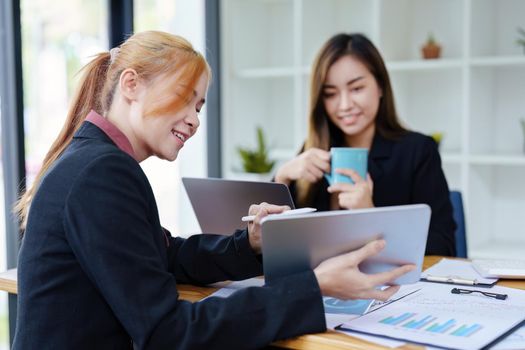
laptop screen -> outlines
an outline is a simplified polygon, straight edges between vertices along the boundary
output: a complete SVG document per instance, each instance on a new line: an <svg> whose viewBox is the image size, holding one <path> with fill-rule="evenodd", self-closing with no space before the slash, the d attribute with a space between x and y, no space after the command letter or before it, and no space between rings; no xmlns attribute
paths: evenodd
<svg viewBox="0 0 525 350"><path fill-rule="evenodd" d="M232 234L237 229L245 228L247 224L241 221L242 216L248 215L250 205L265 202L277 205L288 205L291 209L295 208L291 195L287 186L282 184L267 182L258 182L231 180L212 178L197 178L183 177L182 181L202 231L206 233L227 234Z"/></svg>

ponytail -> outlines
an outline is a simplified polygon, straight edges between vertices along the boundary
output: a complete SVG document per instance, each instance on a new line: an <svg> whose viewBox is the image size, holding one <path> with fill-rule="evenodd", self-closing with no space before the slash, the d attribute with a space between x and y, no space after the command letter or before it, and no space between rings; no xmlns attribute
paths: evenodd
<svg viewBox="0 0 525 350"><path fill-rule="evenodd" d="M14 211L18 216L22 231L25 230L29 208L34 195L44 175L55 161L58 159L65 149L70 143L74 134L83 122L90 110L94 110L100 113L102 112L100 101L100 93L105 83L107 70L110 63L110 56L109 52L99 54L89 63L82 68L83 74L70 106L65 123L62 129L44 158L43 164L30 188L22 195L14 207Z"/></svg>

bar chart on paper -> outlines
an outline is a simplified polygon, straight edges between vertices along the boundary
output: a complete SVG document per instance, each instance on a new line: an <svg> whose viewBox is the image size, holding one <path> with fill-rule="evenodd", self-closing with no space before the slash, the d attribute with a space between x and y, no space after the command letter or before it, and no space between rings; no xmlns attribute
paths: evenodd
<svg viewBox="0 0 525 350"><path fill-rule="evenodd" d="M494 287L490 290L497 293L509 294L508 300L499 300L481 295L463 295L451 294L451 286L419 282L416 286L421 290L390 304L344 323L340 328L346 330L356 331L424 344L466 350L483 348L508 331L519 325L525 318L525 292L502 287Z"/></svg>
<svg viewBox="0 0 525 350"><path fill-rule="evenodd" d="M478 318L473 315L457 314L440 310L423 310L415 309L404 311L399 308L393 308L387 314L385 309L373 312L345 324L342 328L376 334L380 334L399 339L411 340L420 343L444 346L454 349L478 349L489 343L493 336L494 332L501 332L502 327L490 320L487 316Z"/></svg>
<svg viewBox="0 0 525 350"><path fill-rule="evenodd" d="M407 312L397 316L390 316L379 321L379 323L395 326L399 326L406 329L419 330L424 332L444 334L448 334L452 336L463 337L468 337L483 328L483 326L477 323L469 324L461 324L452 319L440 321L437 317L430 315L425 316Z"/></svg>

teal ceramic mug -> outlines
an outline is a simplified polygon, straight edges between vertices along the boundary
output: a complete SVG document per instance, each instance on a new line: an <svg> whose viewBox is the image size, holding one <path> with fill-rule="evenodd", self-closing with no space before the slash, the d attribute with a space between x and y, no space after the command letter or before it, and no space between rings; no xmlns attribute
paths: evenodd
<svg viewBox="0 0 525 350"><path fill-rule="evenodd" d="M368 153L368 149L364 148L340 147L332 147L330 151L331 155L331 173L324 175L330 185L337 183L354 183L350 177L335 172L335 169L341 169L343 168L355 170L363 179L366 179L367 173Z"/></svg>

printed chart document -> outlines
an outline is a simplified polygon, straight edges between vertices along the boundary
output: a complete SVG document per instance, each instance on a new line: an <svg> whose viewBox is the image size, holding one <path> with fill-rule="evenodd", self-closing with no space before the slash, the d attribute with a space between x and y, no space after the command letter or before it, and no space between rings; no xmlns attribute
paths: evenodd
<svg viewBox="0 0 525 350"><path fill-rule="evenodd" d="M365 312L368 313L383 307L391 303L406 297L420 290L420 288L413 286L406 286L395 294L387 301L382 301L376 300L363 312L359 312L359 314L351 314L356 309L352 308L350 312L346 314L342 313L329 313L332 311L329 304L327 307L327 297L323 298L325 309L325 313L327 328L342 333L367 341L385 346L385 347L394 348L404 345L407 342L398 340L388 339L383 337L375 336L347 330L342 330L339 326L344 323L358 317ZM362 305L362 300L354 300L358 305ZM353 301L347 301L347 303L351 303Z"/></svg>
<svg viewBox="0 0 525 350"><path fill-rule="evenodd" d="M491 350L521 350L525 349L525 326L522 327L507 337L499 343L494 346Z"/></svg>
<svg viewBox="0 0 525 350"><path fill-rule="evenodd" d="M520 290L496 286L492 288L482 290L508 295L506 301L488 297L478 293L466 294L451 294L452 285L420 282L415 285L421 287L419 291L358 318L346 322L340 328L393 338L418 343L451 349L467 350L484 348L522 323L525 319L525 292Z"/></svg>
<svg viewBox="0 0 525 350"><path fill-rule="evenodd" d="M392 348L398 347L405 344L405 342L367 335L360 333L338 330L337 327L342 324L360 316L370 310L376 303L372 300L341 300L329 297L323 297L323 301L325 312L325 317L327 329L334 330L338 332L347 334L360 339Z"/></svg>

